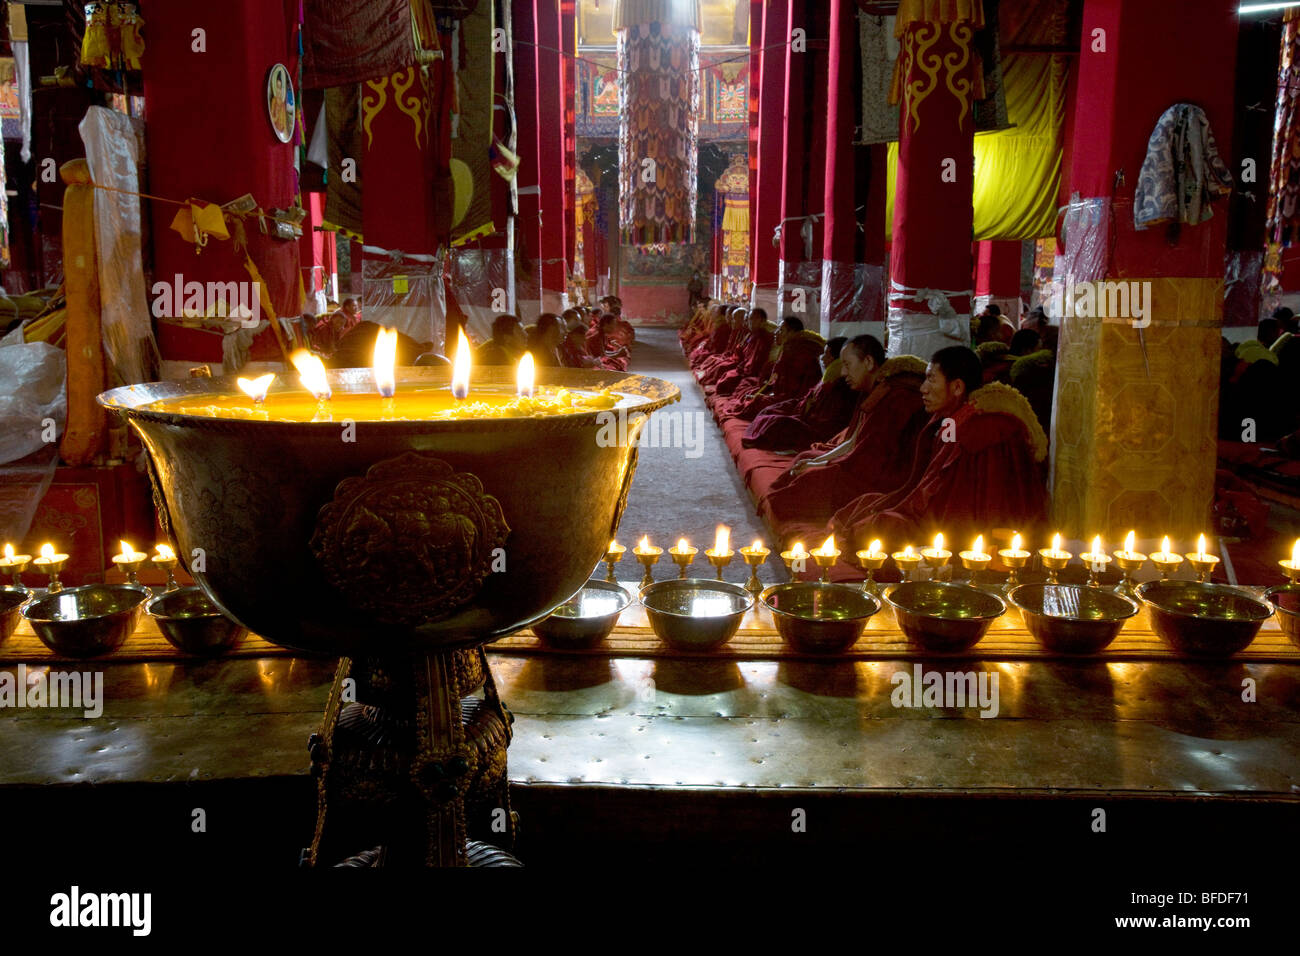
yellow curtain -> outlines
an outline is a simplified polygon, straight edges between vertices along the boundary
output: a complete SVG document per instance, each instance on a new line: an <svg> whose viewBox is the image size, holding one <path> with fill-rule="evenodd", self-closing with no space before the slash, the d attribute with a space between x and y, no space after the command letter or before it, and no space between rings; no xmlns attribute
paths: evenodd
<svg viewBox="0 0 1300 956"><path fill-rule="evenodd" d="M740 231L749 232L749 207L748 198L742 199L733 199L729 197L724 200L724 213L722 221L722 229L729 232L734 231Z"/></svg>
<svg viewBox="0 0 1300 956"><path fill-rule="evenodd" d="M1067 61L1064 57L1036 54L1009 54L1002 59L1004 85L1011 128L974 136L974 240L1027 240L1053 235L1061 171ZM891 238L898 144L889 144L886 225L886 239Z"/></svg>

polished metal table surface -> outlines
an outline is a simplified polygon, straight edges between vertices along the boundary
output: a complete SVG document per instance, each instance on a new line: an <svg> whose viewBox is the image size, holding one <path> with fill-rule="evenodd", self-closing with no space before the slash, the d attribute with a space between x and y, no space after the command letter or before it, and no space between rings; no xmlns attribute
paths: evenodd
<svg viewBox="0 0 1300 956"><path fill-rule="evenodd" d="M914 673L912 662L757 662L490 655L501 695L517 717L510 755L511 778L518 783L709 788L827 788L866 791L1119 791L1150 794L1233 795L1300 801L1300 666L1290 664L1145 662L1097 663L1026 662L1008 663L923 662L924 671L967 670L998 675L998 715L981 719L978 707L909 709L891 704L894 673ZM332 662L280 659L223 661L195 665L87 663L75 669L104 671L104 712L95 720L51 709L0 709L0 785L217 780L307 774L306 737L317 728L332 675ZM1243 701L1243 689L1253 684L1254 702Z"/></svg>

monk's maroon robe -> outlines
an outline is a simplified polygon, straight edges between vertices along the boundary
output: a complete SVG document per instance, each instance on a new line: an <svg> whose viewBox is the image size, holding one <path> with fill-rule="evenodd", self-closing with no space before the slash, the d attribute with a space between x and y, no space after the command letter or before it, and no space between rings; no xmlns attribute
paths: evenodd
<svg viewBox="0 0 1300 956"><path fill-rule="evenodd" d="M758 414L750 425L742 439L743 447L775 451L802 451L819 441L825 440L844 428L852 416L857 396L842 376L836 376L833 380L820 382L803 398L776 403Z"/></svg>
<svg viewBox="0 0 1300 956"><path fill-rule="evenodd" d="M746 341L739 362L734 366L717 376L713 388L713 394L720 396L731 395L743 381L756 379L770 359L775 334L765 326L756 331L752 332Z"/></svg>

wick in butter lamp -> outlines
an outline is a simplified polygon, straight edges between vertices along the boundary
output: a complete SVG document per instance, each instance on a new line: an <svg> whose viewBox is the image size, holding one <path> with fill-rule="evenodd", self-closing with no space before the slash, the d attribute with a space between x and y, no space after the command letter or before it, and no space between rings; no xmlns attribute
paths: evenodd
<svg viewBox="0 0 1300 956"><path fill-rule="evenodd" d="M615 566L622 558L626 551L626 547L618 544L616 540L611 539L603 560L606 565L606 574L605 581L608 583L617 583L615 573Z"/></svg>
<svg viewBox="0 0 1300 956"><path fill-rule="evenodd" d="M644 536L633 551L637 560L642 564L644 571L640 586L644 587L654 582L652 571L653 566L658 562L663 552L662 548L651 545L648 536Z"/></svg>
<svg viewBox="0 0 1300 956"><path fill-rule="evenodd" d="M963 567L971 573L970 582L973 587L976 583L979 572L987 569L992 560L992 555L985 552L983 546L983 536L977 536L970 550L960 551L959 556Z"/></svg>
<svg viewBox="0 0 1300 956"><path fill-rule="evenodd" d="M912 580L911 576L920 564L921 556L914 551L913 546L909 544L900 552L895 552L891 556L901 573L902 581L906 584Z"/></svg>
<svg viewBox="0 0 1300 956"><path fill-rule="evenodd" d="M720 524L716 529L714 547L705 551L706 557L716 570L716 579L722 582L724 569L730 564L734 556L734 552L730 547L730 529Z"/></svg>
<svg viewBox="0 0 1300 956"><path fill-rule="evenodd" d="M1113 559L1103 550L1100 536L1095 536L1090 551L1082 553L1080 557L1085 563L1089 570L1088 587L1100 587L1100 575L1106 571L1107 566Z"/></svg>
<svg viewBox="0 0 1300 956"><path fill-rule="evenodd" d="M751 546L739 549L742 558L749 569L749 578L744 586L747 591L757 594L762 592L763 587L758 576L758 569L765 561L772 551L764 546L761 539L756 539Z"/></svg>
<svg viewBox="0 0 1300 956"><path fill-rule="evenodd" d="M1206 583L1212 574L1219 561L1218 557L1205 551L1206 537L1202 534L1198 538L1198 552L1185 554L1185 558L1192 567L1198 583Z"/></svg>
<svg viewBox="0 0 1300 956"><path fill-rule="evenodd" d="M880 540L872 540L866 550L855 552L860 566L868 573L862 587L864 593L879 598L879 585L874 578L874 573L882 568L889 556L883 549Z"/></svg>
<svg viewBox="0 0 1300 956"><path fill-rule="evenodd" d="M4 557L0 559L0 571L7 571L11 575L13 588L22 589L21 575L26 569L31 560L31 556L26 554L16 554L13 544L5 543L4 548Z"/></svg>
<svg viewBox="0 0 1300 956"><path fill-rule="evenodd" d="M932 580L943 580L950 577L949 563L952 556L952 552L945 549L945 540L943 534L937 533L931 547L922 549L921 554L927 564L932 570Z"/></svg>
<svg viewBox="0 0 1300 956"><path fill-rule="evenodd" d="M62 590L63 586L59 576L69 558L69 554L56 553L53 544L46 543L41 546L39 555L33 563L35 571L48 577L47 591L52 593Z"/></svg>
<svg viewBox="0 0 1300 956"><path fill-rule="evenodd" d="M635 470L634 449L649 413L680 398L677 387L645 376L583 369L541 368L525 383L525 367L473 369L463 331L451 367L396 368L377 354L374 367L324 371L306 361L298 383L276 380L257 403L227 377L122 386L99 395L100 404L125 417L146 448L160 521L178 556L202 548L208 560L188 569L218 609L254 633L285 648L342 659L319 731L307 742L317 786L317 820L307 862L316 868L341 863L406 868L516 862L501 847L514 841L505 759L511 718L499 700L482 645L542 620L583 588L619 526ZM355 703L341 700L345 681L355 688ZM620 441L604 440L615 420ZM504 808L505 834L492 826Z"/></svg>
<svg viewBox="0 0 1300 956"><path fill-rule="evenodd" d="M810 552L821 570L820 583L827 583L830 570L835 564L841 553L836 547L833 534L819 547Z"/></svg>
<svg viewBox="0 0 1300 956"><path fill-rule="evenodd" d="M1115 592L1131 598L1137 598L1133 575L1142 568L1147 559L1147 555L1136 550L1135 545L1135 531L1130 531L1126 537L1123 550L1114 553L1115 560L1123 574L1121 581L1114 589Z"/></svg>
<svg viewBox="0 0 1300 956"><path fill-rule="evenodd" d="M1150 554L1150 559L1158 571L1162 580L1168 580L1171 574L1176 573L1183 560L1182 556L1172 550L1170 538L1166 536L1162 542L1161 551Z"/></svg>
<svg viewBox="0 0 1300 956"><path fill-rule="evenodd" d="M1051 548L1039 549L1040 560L1047 573L1047 583L1051 585L1059 585L1059 573L1066 568L1073 557L1072 553L1061 548L1061 534L1053 534Z"/></svg>
<svg viewBox="0 0 1300 956"><path fill-rule="evenodd" d="M1013 536L1010 548L997 550L998 556L1009 571L1008 578L1003 587L1003 593L1008 595L1020 584L1019 577L1019 572L1025 568L1031 556L1030 552L1022 548L1022 536L1016 532Z"/></svg>
<svg viewBox="0 0 1300 956"><path fill-rule="evenodd" d="M674 563L679 567L679 579L685 579L690 566L699 550L690 546L686 538L680 538L675 548L669 549L669 554Z"/></svg>

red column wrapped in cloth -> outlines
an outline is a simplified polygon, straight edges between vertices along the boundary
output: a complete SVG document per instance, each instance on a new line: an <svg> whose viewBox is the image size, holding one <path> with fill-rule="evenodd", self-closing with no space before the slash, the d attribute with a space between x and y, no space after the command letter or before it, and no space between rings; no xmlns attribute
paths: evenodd
<svg viewBox="0 0 1300 956"><path fill-rule="evenodd" d="M830 526L847 553L865 547L872 538L901 544L925 541L941 530L949 540L963 541L996 528L1014 528L1031 537L1041 531L1048 507L1043 464L1047 450L1047 438L1024 397L1010 387L995 382L973 391L970 398L947 417L940 412L931 417L921 436L909 480L894 492L865 494L834 514Z"/></svg>
<svg viewBox="0 0 1300 956"><path fill-rule="evenodd" d="M914 356L901 356L884 362L874 380L874 386L860 401L847 428L829 442L814 447L793 459L792 468L774 482L771 491L759 501L759 510L780 533L781 538L811 540L821 534L836 511L866 494L893 491L906 481L917 453L917 444L929 418L922 405L920 390L926 364ZM798 474L791 473L802 464Z"/></svg>
<svg viewBox="0 0 1300 956"><path fill-rule="evenodd" d="M779 402L792 398L802 398L819 383L821 375L820 358L826 343L817 334L805 331L790 336L784 343L767 380L752 391L737 391L735 396L714 408L718 417L733 417L751 421L763 410Z"/></svg>
<svg viewBox="0 0 1300 956"><path fill-rule="evenodd" d="M742 438L743 447L780 451L800 452L808 449L815 443L824 441L843 430L853 416L858 397L843 376L841 362L837 358L827 369L822 381L803 399L791 399L774 404L757 415Z"/></svg>
<svg viewBox="0 0 1300 956"><path fill-rule="evenodd" d="M713 394L719 396L729 396L746 380L758 381L760 375L769 362L775 337L773 331L764 324L759 328L751 331L742 348L738 363L716 377L712 390Z"/></svg>

